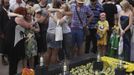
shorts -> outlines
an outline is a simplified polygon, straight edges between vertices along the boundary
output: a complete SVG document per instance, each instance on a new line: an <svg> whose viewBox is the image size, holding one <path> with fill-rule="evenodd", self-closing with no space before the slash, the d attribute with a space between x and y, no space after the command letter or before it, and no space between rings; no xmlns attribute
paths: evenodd
<svg viewBox="0 0 134 75"><path fill-rule="evenodd" d="M73 48L76 44L78 46L76 47L81 47L83 45L84 39L84 31L81 29L72 29L72 42Z"/></svg>
<svg viewBox="0 0 134 75"><path fill-rule="evenodd" d="M49 33L48 32L46 38L47 44L47 48L62 48L62 41L55 41L55 34Z"/></svg>

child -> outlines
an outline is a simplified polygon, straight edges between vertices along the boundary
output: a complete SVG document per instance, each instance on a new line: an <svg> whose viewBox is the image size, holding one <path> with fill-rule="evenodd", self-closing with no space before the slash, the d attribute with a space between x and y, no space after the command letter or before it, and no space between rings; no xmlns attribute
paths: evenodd
<svg viewBox="0 0 134 75"><path fill-rule="evenodd" d="M106 14L104 13L100 13L100 21L98 21L97 33L98 37L97 43L98 49L98 51L102 57L103 55L104 57L106 48L107 42L107 32L109 29L109 25L107 20L106 19Z"/></svg>
<svg viewBox="0 0 134 75"><path fill-rule="evenodd" d="M119 38L119 26L118 25L114 25L112 34L111 35L109 43L110 43L110 47L109 56L116 57L118 52L117 49L118 51Z"/></svg>

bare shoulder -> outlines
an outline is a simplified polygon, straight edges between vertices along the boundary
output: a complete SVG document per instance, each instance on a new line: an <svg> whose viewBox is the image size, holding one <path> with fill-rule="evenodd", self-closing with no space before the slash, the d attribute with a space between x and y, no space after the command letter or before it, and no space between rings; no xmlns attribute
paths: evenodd
<svg viewBox="0 0 134 75"><path fill-rule="evenodd" d="M133 16L133 11L129 10L128 12L129 16Z"/></svg>

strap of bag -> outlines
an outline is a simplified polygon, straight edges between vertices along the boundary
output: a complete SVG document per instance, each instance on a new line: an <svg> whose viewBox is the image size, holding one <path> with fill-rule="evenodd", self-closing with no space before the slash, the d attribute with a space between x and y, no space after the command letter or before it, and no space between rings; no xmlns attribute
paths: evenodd
<svg viewBox="0 0 134 75"><path fill-rule="evenodd" d="M77 15L81 24L83 25L83 23L81 19L77 9L77 4L75 7Z"/></svg>
<svg viewBox="0 0 134 75"><path fill-rule="evenodd" d="M76 4L75 8L78 18L81 24L83 25L85 24L81 21L83 20L81 19L77 9L77 5ZM83 27L84 31L84 32L86 36L90 34L90 33L87 27ZM75 1L76 1L77 0L75 0Z"/></svg>

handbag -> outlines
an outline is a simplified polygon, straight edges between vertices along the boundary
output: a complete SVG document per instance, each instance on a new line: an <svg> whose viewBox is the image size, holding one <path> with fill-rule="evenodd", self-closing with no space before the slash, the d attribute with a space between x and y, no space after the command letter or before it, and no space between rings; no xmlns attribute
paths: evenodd
<svg viewBox="0 0 134 75"><path fill-rule="evenodd" d="M57 25L55 29L55 41L62 41L63 40L63 36L62 27L59 25L59 21L57 21Z"/></svg>
<svg viewBox="0 0 134 75"><path fill-rule="evenodd" d="M119 55L121 55L123 52L123 37L120 37L119 45L118 54Z"/></svg>
<svg viewBox="0 0 134 75"><path fill-rule="evenodd" d="M79 12L78 14L77 6L75 7L77 15L81 24L85 26L83 27L84 33L86 36L90 35L90 33L88 29L88 26L84 25L80 17Z"/></svg>

